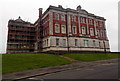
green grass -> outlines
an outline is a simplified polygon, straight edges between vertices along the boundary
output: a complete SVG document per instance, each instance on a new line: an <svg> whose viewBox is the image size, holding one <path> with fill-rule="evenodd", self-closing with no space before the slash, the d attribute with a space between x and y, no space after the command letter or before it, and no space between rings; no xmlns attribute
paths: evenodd
<svg viewBox="0 0 120 81"><path fill-rule="evenodd" d="M71 62L58 56L59 55L44 54L3 54L2 57L2 72L3 74L8 73L21 71L33 69L42 68L46 67L55 66L67 64L71 63Z"/></svg>
<svg viewBox="0 0 120 81"><path fill-rule="evenodd" d="M90 54L86 53L87 54L83 53L85 54L67 54L63 55L66 56L79 61L85 61L86 62L91 61L104 60L109 59L118 58L119 57L120 59L120 54L118 57L118 54L112 54L108 53L110 54L97 53L88 53Z"/></svg>
<svg viewBox="0 0 120 81"><path fill-rule="evenodd" d="M0 54L0 74L2 74L2 54Z"/></svg>
<svg viewBox="0 0 120 81"><path fill-rule="evenodd" d="M57 55L48 54L44 54L40 53L42 54L3 54L2 57L2 74L16 72L27 70L35 69L40 68L48 67L53 66L55 66L67 64L73 63ZM103 60L107 59L118 58L118 54L110 54L94 53L84 54L86 53L82 54L65 54L62 56L66 56L71 58L74 59L81 61L87 61L85 62L90 61ZM120 56L119 57L120 59Z"/></svg>

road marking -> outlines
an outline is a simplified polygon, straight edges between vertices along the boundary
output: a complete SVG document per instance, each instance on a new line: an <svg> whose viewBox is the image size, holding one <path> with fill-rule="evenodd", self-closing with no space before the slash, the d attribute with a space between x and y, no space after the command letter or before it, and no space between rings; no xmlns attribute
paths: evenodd
<svg viewBox="0 0 120 81"><path fill-rule="evenodd" d="M27 78L30 79L37 79L35 78Z"/></svg>
<svg viewBox="0 0 120 81"><path fill-rule="evenodd" d="M38 79L36 78L27 78L33 80ZM43 81L45 80L41 78L41 79L38 80Z"/></svg>

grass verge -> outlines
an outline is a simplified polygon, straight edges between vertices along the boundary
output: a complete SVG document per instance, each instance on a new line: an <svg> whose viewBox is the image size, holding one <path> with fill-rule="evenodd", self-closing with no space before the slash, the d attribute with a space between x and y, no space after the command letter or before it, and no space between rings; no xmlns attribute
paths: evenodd
<svg viewBox="0 0 120 81"><path fill-rule="evenodd" d="M59 55L44 54L3 54L2 57L2 74L14 72L17 72L27 70L41 68L47 67L54 66L62 65L71 63L71 62L58 56Z"/></svg>
<svg viewBox="0 0 120 81"><path fill-rule="evenodd" d="M114 54L106 53L108 54L100 53L88 53L90 54L86 53L80 54L82 53L78 54L73 54L75 53L71 54L65 54L64 56L74 59L80 61L88 62L91 61L103 60L116 58L120 58L120 55L118 54Z"/></svg>

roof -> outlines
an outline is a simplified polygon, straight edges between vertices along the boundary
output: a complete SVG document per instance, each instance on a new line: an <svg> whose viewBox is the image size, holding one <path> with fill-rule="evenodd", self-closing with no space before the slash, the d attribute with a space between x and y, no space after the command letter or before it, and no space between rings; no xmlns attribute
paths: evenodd
<svg viewBox="0 0 120 81"><path fill-rule="evenodd" d="M105 17L103 17L97 16L91 13L90 13L84 9L80 9L79 11L74 9L68 8L64 9L66 8L64 8L60 5L58 5L58 7L50 5L46 11L44 12L42 16L43 16L51 9L60 11L65 12L70 12L78 14L80 14L78 13L82 14L94 17L98 19L107 20L103 18ZM78 7L82 8L81 7L80 4Z"/></svg>
<svg viewBox="0 0 120 81"><path fill-rule="evenodd" d="M22 20L20 16L19 15L18 19L14 20L9 20L9 22L19 23L26 24L31 24L32 26L32 23Z"/></svg>
<svg viewBox="0 0 120 81"><path fill-rule="evenodd" d="M23 22L26 22L22 20L20 16L19 15L18 19L14 20L17 22L25 23Z"/></svg>

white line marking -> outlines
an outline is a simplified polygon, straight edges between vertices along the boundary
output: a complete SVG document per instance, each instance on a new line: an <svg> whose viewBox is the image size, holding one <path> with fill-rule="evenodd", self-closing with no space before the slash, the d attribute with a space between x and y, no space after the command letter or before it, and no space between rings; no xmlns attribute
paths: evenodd
<svg viewBox="0 0 120 81"><path fill-rule="evenodd" d="M35 78L27 78L30 79L37 79Z"/></svg>

